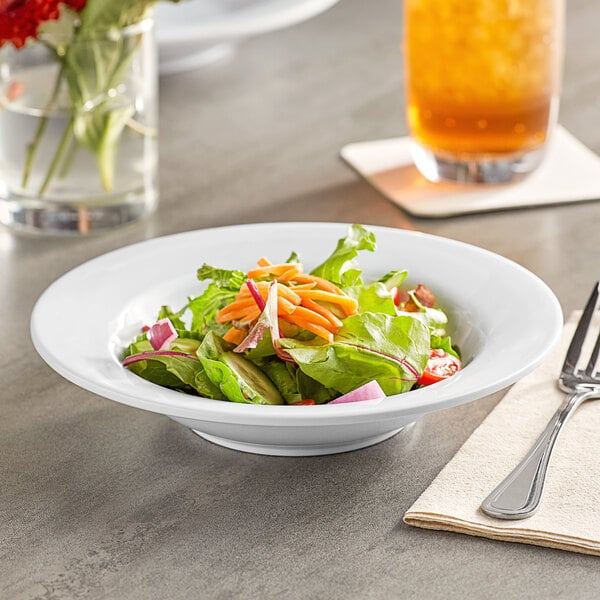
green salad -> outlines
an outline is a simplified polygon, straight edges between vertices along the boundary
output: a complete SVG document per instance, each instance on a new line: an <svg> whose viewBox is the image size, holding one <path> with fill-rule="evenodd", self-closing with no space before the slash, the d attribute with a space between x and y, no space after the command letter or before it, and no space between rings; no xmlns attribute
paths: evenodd
<svg viewBox="0 0 600 600"><path fill-rule="evenodd" d="M352 225L328 258L308 272L294 251L285 261L272 263L268 257L259 257L256 267L246 272L204 264L197 271L197 278L209 284L199 296L189 298L181 309L161 306L154 323L146 325L125 351L122 365L139 376L156 384L196 396L240 403L306 405L380 400L386 396L400 394L453 376L461 367L460 355L447 334L448 316L437 304L433 293L425 284L407 285L408 272L401 269L383 273L377 281L365 281L357 258L360 252L377 250L375 234L362 225Z"/></svg>

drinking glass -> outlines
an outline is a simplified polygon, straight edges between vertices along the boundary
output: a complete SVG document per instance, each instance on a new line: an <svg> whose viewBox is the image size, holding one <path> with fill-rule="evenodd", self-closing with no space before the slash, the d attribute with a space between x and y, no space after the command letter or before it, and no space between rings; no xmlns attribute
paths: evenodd
<svg viewBox="0 0 600 600"><path fill-rule="evenodd" d="M557 117L563 52L564 0L404 0L404 63L407 123L412 141L412 155L417 168L430 181L446 180L458 182L501 183L516 180L532 172L541 162Z"/></svg>

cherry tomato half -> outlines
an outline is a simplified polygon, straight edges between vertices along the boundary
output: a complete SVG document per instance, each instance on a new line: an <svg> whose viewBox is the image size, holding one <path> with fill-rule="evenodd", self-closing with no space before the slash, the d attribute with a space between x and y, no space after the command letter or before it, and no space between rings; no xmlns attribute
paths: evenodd
<svg viewBox="0 0 600 600"><path fill-rule="evenodd" d="M417 383L424 386L438 382L451 376L458 372L462 367L461 361L456 357L440 349L431 349L428 361L425 369Z"/></svg>

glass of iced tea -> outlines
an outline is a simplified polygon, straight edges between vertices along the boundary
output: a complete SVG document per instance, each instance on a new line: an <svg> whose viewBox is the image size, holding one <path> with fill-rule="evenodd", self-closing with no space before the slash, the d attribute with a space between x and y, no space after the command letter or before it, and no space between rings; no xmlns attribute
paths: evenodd
<svg viewBox="0 0 600 600"><path fill-rule="evenodd" d="M459 182L502 183L515 180L530 173L541 163L548 140L557 117L563 52L564 0L404 0L404 69L408 128L413 142L413 156L416 166L426 178L433 181L446 180Z"/></svg>

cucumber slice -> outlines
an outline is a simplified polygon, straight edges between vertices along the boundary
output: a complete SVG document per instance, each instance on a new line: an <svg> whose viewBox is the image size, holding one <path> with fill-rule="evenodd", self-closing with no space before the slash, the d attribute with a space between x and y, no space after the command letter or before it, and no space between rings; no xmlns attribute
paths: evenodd
<svg viewBox="0 0 600 600"><path fill-rule="evenodd" d="M239 386L242 393L250 402L258 404L283 404L284 401L280 393L267 376L255 365L250 361L239 354L232 352L226 352L222 354L221 359L229 368L237 380Z"/></svg>

